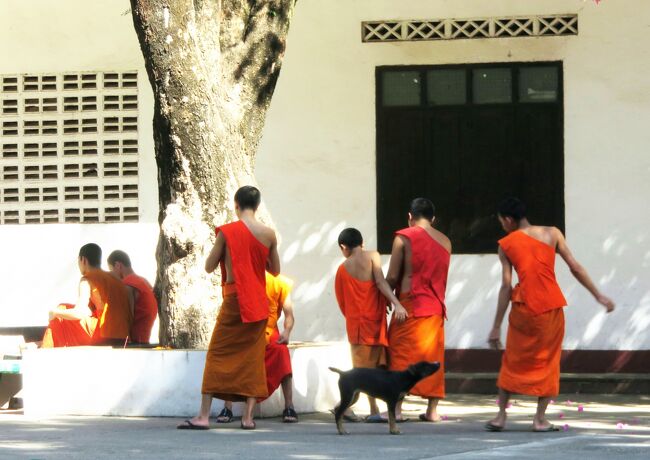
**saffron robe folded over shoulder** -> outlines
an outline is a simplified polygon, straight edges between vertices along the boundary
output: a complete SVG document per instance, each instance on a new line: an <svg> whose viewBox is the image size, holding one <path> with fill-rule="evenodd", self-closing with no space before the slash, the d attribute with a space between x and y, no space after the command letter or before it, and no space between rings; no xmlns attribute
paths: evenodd
<svg viewBox="0 0 650 460"><path fill-rule="evenodd" d="M50 321L43 339L42 348L98 345L121 345L129 335L132 319L128 297L128 292L124 283L111 274L100 269L91 269L81 278L89 283L91 292L89 305L92 315L79 320L56 318ZM74 308L72 304L60 304L58 308Z"/></svg>
<svg viewBox="0 0 650 460"><path fill-rule="evenodd" d="M515 231L499 241L501 248L517 272L519 283L512 291L511 299L512 303L505 349L497 383L498 387L509 392L541 397L556 396L559 392L560 362L565 323L562 307L566 306L566 301L556 280L554 270L556 249L520 231Z"/></svg>
<svg viewBox="0 0 650 460"><path fill-rule="evenodd" d="M391 321L389 332L389 370L404 371L408 366L421 361L439 361L440 369L431 376L421 381L411 390L410 394L428 398L445 398L444 365L444 322L446 315L445 293L450 261L450 252L429 235L425 229L415 226L400 230L395 233L408 239L411 249L411 290L407 293L400 293L399 299L409 315L403 323Z"/></svg>
<svg viewBox="0 0 650 460"><path fill-rule="evenodd" d="M389 346L388 351L389 370L402 371L411 365L421 361L440 362L440 369L432 375L420 381L409 393L415 395L427 398L445 398L444 361L444 318L440 315L423 316L419 317L415 315L412 297L407 293L402 293L399 299L409 315L405 321L401 323L395 321L391 322L388 333Z"/></svg>
<svg viewBox="0 0 650 460"><path fill-rule="evenodd" d="M361 281L351 276L342 263L338 268L335 280L335 291L338 304L345 318L347 335L350 344L361 345L380 346L384 347L388 345L387 336L387 328L386 307L387 301L378 289L374 280Z"/></svg>
<svg viewBox="0 0 650 460"><path fill-rule="evenodd" d="M144 278L135 274L130 274L121 280L128 286L130 286L138 291L137 299L134 306L134 317L129 339L133 342L146 344L150 343L151 332L158 313L158 305L152 288L148 281Z"/></svg>
<svg viewBox="0 0 650 460"><path fill-rule="evenodd" d="M277 344L280 334L277 325L278 320L281 315L284 303L292 288L293 282L288 278L281 275L274 276L266 272L266 288L269 305L269 317L267 321L265 334L266 338L265 359L266 378L268 395L270 396L280 385L283 380L288 376L292 375L292 370L289 350L286 344Z"/></svg>
<svg viewBox="0 0 650 460"><path fill-rule="evenodd" d="M202 388L202 392L227 401L244 401L247 397L264 398L268 396L265 367L266 327L269 314L269 302L266 293L265 267L269 251L251 232L241 220L218 228L216 232L222 231L226 240L226 244L231 260L235 283L223 285L224 300L219 312L206 357ZM221 267L224 281L226 279L224 264L222 260Z"/></svg>

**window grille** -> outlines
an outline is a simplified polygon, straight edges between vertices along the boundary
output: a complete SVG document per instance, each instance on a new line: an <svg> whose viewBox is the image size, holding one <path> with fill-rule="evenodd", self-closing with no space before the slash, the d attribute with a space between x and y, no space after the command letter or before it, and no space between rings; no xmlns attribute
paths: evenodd
<svg viewBox="0 0 650 460"><path fill-rule="evenodd" d="M129 222L137 222L139 213L138 178L139 153L138 132L138 74L134 71L121 72L84 72L56 74L0 75L0 204L0 224Z"/></svg>
<svg viewBox="0 0 650 460"><path fill-rule="evenodd" d="M555 36L578 35L578 17L575 13L571 15L553 15L499 18L455 19L416 20L400 20L368 21L362 22L362 42L371 42L414 41L489 38Z"/></svg>

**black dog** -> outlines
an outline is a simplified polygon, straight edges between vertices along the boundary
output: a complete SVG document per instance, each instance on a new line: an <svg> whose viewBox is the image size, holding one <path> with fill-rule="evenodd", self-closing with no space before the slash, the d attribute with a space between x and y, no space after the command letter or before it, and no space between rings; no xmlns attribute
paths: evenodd
<svg viewBox="0 0 650 460"><path fill-rule="evenodd" d="M341 401L335 412L336 423L339 434L350 434L343 429L342 417L345 410L356 402L361 392L386 402L388 409L390 434L401 434L396 424L395 412L397 403L403 399L410 389L423 379L435 373L440 367L440 363L422 361L408 367L405 371L399 372L373 368L356 368L348 371L344 371L331 367L329 369L340 374L339 385Z"/></svg>

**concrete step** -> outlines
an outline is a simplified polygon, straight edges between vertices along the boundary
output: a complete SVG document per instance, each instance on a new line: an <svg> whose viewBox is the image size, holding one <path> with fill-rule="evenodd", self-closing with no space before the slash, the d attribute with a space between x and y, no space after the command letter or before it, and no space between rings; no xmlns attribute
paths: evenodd
<svg viewBox="0 0 650 460"><path fill-rule="evenodd" d="M560 377L560 392L568 394L576 393L581 394L650 394L650 373L562 373ZM494 372L461 373L456 372L448 372L445 379L446 391L451 393L496 394L496 384L498 373Z"/></svg>

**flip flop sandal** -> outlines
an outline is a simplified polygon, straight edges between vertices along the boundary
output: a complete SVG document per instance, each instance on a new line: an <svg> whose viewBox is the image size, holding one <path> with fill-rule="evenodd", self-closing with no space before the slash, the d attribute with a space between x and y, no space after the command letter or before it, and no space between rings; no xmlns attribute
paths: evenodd
<svg viewBox="0 0 650 460"><path fill-rule="evenodd" d="M441 421L442 420L432 421L434 420L429 420L426 416L426 414L420 414L418 417L419 420L423 422L433 423L437 423Z"/></svg>
<svg viewBox="0 0 650 460"><path fill-rule="evenodd" d="M297 423L298 421L298 416L294 408L290 407L285 409L282 414L282 422L285 423Z"/></svg>
<svg viewBox="0 0 650 460"><path fill-rule="evenodd" d="M181 424L177 426L177 429L184 430L209 430L209 426L205 426L197 425L193 424L190 419L186 420Z"/></svg>
<svg viewBox="0 0 650 460"><path fill-rule="evenodd" d="M396 423L402 423L409 422L410 420L410 418L403 417L403 418L396 419Z"/></svg>
<svg viewBox="0 0 650 460"><path fill-rule="evenodd" d="M504 430L504 427L499 426L495 425L490 422L489 422L485 424L484 427L486 431L495 432L500 432Z"/></svg>
<svg viewBox="0 0 650 460"><path fill-rule="evenodd" d="M551 424L547 427L542 429L534 429L531 431L541 433L552 432L556 432L561 430L557 427Z"/></svg>
<svg viewBox="0 0 650 460"><path fill-rule="evenodd" d="M233 412L229 409L225 407L224 407L220 413L218 415L216 421L218 423L228 423L232 422L233 416Z"/></svg>
<svg viewBox="0 0 650 460"><path fill-rule="evenodd" d="M365 418L365 423L388 423L388 420L384 418L379 414L373 414L375 415L370 415Z"/></svg>
<svg viewBox="0 0 650 460"><path fill-rule="evenodd" d="M253 421L251 426L248 426L244 425L243 421L242 421L240 426L242 430L254 430L256 429L256 425L255 421Z"/></svg>

